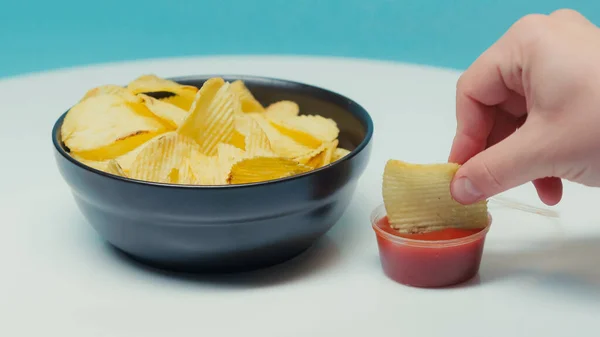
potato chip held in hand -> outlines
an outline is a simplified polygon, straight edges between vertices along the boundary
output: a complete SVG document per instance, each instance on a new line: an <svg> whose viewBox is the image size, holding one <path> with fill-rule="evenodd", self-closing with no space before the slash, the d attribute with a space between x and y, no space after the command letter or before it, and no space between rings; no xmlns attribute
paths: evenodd
<svg viewBox="0 0 600 337"><path fill-rule="evenodd" d="M383 198L389 221L391 227L403 233L420 233L434 231L449 228L461 228L465 229L478 228L485 228L488 224L487 200L470 205L463 205L452 199L450 192L450 184L459 166L458 164L432 164L426 165L406 163L398 160L389 160L385 167L383 181Z"/></svg>

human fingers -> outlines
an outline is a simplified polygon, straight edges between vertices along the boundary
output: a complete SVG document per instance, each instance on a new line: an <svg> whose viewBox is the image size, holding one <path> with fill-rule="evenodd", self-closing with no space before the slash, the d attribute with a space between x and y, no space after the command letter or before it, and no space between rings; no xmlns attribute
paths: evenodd
<svg viewBox="0 0 600 337"><path fill-rule="evenodd" d="M457 172L451 185L451 192L454 199L463 204L468 204L485 199L512 188L533 180L551 175L552 166L545 162L543 152L547 147L544 142L548 140L536 129L536 125L525 123L522 127L503 140L474 156L461 166Z"/></svg>
<svg viewBox="0 0 600 337"><path fill-rule="evenodd" d="M547 177L534 180L533 184L541 201L545 203L546 205L553 206L559 203L562 198L563 192L563 188L562 179L555 177Z"/></svg>
<svg viewBox="0 0 600 337"><path fill-rule="evenodd" d="M456 109L457 129L449 157L449 161L461 164L484 149L493 126L492 114L495 110L495 106L506 107L502 109L517 118L523 117L527 112L522 72L523 54L523 48L543 34L540 30L541 23L548 19L543 15L530 15L520 20L504 35L478 58L462 75L457 83L456 102Z"/></svg>

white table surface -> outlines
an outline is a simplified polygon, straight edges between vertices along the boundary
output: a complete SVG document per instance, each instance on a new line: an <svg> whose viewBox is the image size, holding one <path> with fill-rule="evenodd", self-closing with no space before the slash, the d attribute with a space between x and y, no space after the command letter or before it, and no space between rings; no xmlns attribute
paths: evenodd
<svg viewBox="0 0 600 337"><path fill-rule="evenodd" d="M455 83L460 73L454 71L391 63L341 59L286 57L231 57L157 60L77 68L0 80L0 146L2 157L0 188L0 336L338 336L368 336L388 333L397 336L600 336L600 295L600 190L566 183L564 200L555 208L562 213L559 221L498 207L493 209L494 223L487 240L479 276L467 284L449 289L419 289L402 286L384 277L380 266L374 234L368 220L370 211L381 202L381 176L386 159L393 158L417 162L445 162L455 129L454 106ZM374 146L371 160L348 211L339 222L312 250L289 263L259 272L225 277L198 277L167 274L134 264L110 250L82 217L55 166L50 131L56 118L93 86L110 83L123 84L145 72L166 76L213 73L255 74L296 80L328 88L354 98L371 113L375 124ZM532 186L528 184L505 195L540 206Z"/></svg>

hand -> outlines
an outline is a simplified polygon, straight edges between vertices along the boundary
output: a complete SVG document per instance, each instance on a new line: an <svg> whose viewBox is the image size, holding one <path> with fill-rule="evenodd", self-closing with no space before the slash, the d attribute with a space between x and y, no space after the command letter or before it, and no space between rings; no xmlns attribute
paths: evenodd
<svg viewBox="0 0 600 337"><path fill-rule="evenodd" d="M478 58L458 80L456 101L457 129L448 161L462 164L451 185L452 196L460 203L467 204L484 199L532 180L541 200L548 205L558 204L562 196L562 178L590 186L600 186L600 29L575 11L561 10L548 15L529 15L519 20L493 45Z"/></svg>

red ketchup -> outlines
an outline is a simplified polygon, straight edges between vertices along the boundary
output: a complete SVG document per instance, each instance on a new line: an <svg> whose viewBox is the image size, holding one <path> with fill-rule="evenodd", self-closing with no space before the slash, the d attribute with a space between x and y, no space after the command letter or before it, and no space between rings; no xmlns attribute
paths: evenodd
<svg viewBox="0 0 600 337"><path fill-rule="evenodd" d="M376 233L381 264L386 275L397 282L406 285L418 287L442 287L449 286L464 282L472 278L478 273L480 265L486 235L490 226L482 229L447 229L421 234L402 234L390 227L383 205L373 212L372 219L373 227Z"/></svg>

